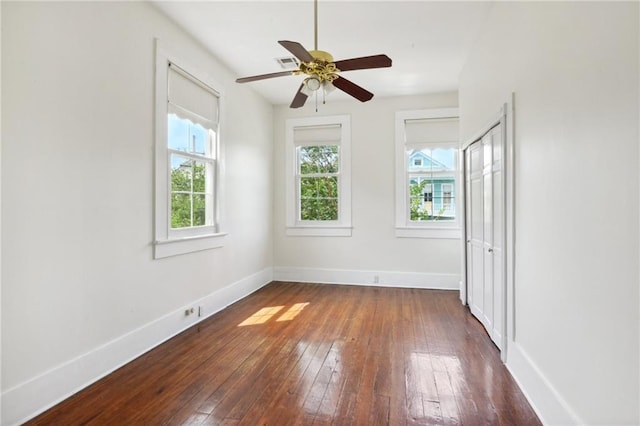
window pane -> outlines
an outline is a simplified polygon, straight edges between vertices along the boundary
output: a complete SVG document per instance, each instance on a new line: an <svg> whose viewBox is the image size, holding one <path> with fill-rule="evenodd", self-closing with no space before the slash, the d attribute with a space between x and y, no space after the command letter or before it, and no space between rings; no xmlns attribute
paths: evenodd
<svg viewBox="0 0 640 426"><path fill-rule="evenodd" d="M203 194L193 194L193 226L202 226L206 225L206 196Z"/></svg>
<svg viewBox="0 0 640 426"><path fill-rule="evenodd" d="M301 220L338 220L338 179L335 175L331 177L322 177L300 178L300 216Z"/></svg>
<svg viewBox="0 0 640 426"><path fill-rule="evenodd" d="M409 190L410 220L413 221L455 220L455 179L452 177L437 177L411 176L409 179Z"/></svg>
<svg viewBox="0 0 640 426"><path fill-rule="evenodd" d="M193 192L198 192L202 193L206 192L206 188L207 168L208 164L207 163L195 161L193 171Z"/></svg>
<svg viewBox="0 0 640 426"><path fill-rule="evenodd" d="M406 149L409 177L408 181L409 191L409 221L432 221L455 220L455 190L456 148L424 148L420 149Z"/></svg>
<svg viewBox="0 0 640 426"><path fill-rule="evenodd" d="M192 188L193 161L184 157L172 155L171 160L171 191L186 191L191 192Z"/></svg>
<svg viewBox="0 0 640 426"><path fill-rule="evenodd" d="M178 228L191 227L191 194L174 193L171 197L171 228Z"/></svg>
<svg viewBox="0 0 640 426"><path fill-rule="evenodd" d="M203 127L199 124L191 124L190 128L191 144L191 152L203 155L208 155L208 131Z"/></svg>
<svg viewBox="0 0 640 426"><path fill-rule="evenodd" d="M317 198L317 178L300 178L300 200L307 199L313 199Z"/></svg>
<svg viewBox="0 0 640 426"><path fill-rule="evenodd" d="M188 152L189 144L189 126L190 122L188 120L179 118L176 114L168 114L168 147L175 150Z"/></svg>
<svg viewBox="0 0 640 426"><path fill-rule="evenodd" d="M212 135L209 130L199 124L195 124L187 119L178 117L176 114L170 113L168 116L168 147L174 150L210 156L210 142Z"/></svg>
<svg viewBox="0 0 640 426"><path fill-rule="evenodd" d="M317 208L317 201L314 199L302 199L301 202L301 220L316 220L316 217L318 217Z"/></svg>
<svg viewBox="0 0 640 426"><path fill-rule="evenodd" d="M456 166L456 148L437 148L433 149L429 148L424 148L419 150L409 149L406 152L409 160L407 163L409 166L409 171L416 171L453 172Z"/></svg>
<svg viewBox="0 0 640 426"><path fill-rule="evenodd" d="M329 146L306 146L298 148L298 155L300 171L301 174L326 173L338 173L339 169L339 149L337 145L331 145Z"/></svg>

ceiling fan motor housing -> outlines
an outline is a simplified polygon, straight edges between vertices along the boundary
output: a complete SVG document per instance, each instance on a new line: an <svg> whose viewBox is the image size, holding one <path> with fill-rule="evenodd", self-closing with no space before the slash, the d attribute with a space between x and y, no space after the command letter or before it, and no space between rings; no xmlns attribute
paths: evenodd
<svg viewBox="0 0 640 426"><path fill-rule="evenodd" d="M314 60L310 62L301 62L299 72L316 78L321 82L327 81L332 82L339 77L336 73L340 71L333 62L333 57L329 52L318 50L308 51Z"/></svg>

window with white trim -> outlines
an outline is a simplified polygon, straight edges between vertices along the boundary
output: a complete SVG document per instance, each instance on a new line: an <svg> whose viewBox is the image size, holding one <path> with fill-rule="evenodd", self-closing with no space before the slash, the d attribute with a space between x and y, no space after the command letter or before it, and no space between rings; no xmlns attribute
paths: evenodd
<svg viewBox="0 0 640 426"><path fill-rule="evenodd" d="M459 179L459 150L458 111L456 107L442 109L396 112L396 237L442 238L460 238L460 227L456 207L458 203L456 197Z"/></svg>
<svg viewBox="0 0 640 426"><path fill-rule="evenodd" d="M347 236L351 236L350 155L350 117L346 115L336 116L289 119L286 123L286 151L287 165L286 169L287 235Z"/></svg>
<svg viewBox="0 0 640 426"><path fill-rule="evenodd" d="M203 74L183 63L179 62L157 44L156 81L156 165L155 258L159 258L212 248L221 247L224 234L219 231L219 167L220 157L219 134L219 93L213 88L214 83Z"/></svg>

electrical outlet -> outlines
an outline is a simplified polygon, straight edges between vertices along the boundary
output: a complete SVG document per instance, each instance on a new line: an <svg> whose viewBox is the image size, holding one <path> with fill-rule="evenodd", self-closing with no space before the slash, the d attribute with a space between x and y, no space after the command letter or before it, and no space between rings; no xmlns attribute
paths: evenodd
<svg viewBox="0 0 640 426"><path fill-rule="evenodd" d="M195 311L196 310L192 307L185 310L185 316L187 316L192 315Z"/></svg>
<svg viewBox="0 0 640 426"><path fill-rule="evenodd" d="M379 276L377 275L375 275L373 279L373 283L379 283Z"/></svg>

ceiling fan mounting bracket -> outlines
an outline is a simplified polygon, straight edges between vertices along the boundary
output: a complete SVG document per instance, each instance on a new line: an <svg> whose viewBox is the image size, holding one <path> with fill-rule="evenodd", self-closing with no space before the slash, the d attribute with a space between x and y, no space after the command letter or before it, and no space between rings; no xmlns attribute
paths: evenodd
<svg viewBox="0 0 640 426"><path fill-rule="evenodd" d="M329 53L325 51L319 50L310 50L309 52L314 59L315 61L327 63L332 63L333 61L333 56Z"/></svg>

